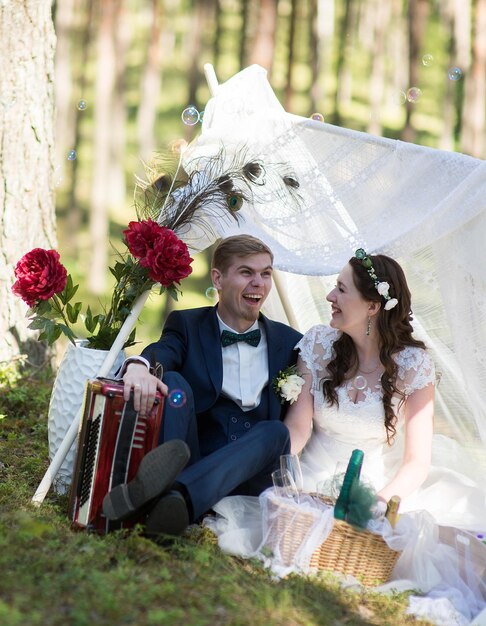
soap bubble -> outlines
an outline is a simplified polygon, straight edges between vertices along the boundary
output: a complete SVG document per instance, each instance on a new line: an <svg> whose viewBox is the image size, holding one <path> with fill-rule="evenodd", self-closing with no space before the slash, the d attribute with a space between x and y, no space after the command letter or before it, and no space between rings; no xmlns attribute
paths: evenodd
<svg viewBox="0 0 486 626"><path fill-rule="evenodd" d="M187 125L192 126L198 123L199 119L199 113L195 107L191 105L183 110L181 116L183 123Z"/></svg>
<svg viewBox="0 0 486 626"><path fill-rule="evenodd" d="M400 91L396 97L398 104L402 105L403 103L404 105L407 100L407 95L404 91Z"/></svg>
<svg viewBox="0 0 486 626"><path fill-rule="evenodd" d="M180 408L185 405L186 401L186 396L185 392L179 389L175 389L169 392L168 399L169 405L174 408Z"/></svg>
<svg viewBox="0 0 486 626"><path fill-rule="evenodd" d="M205 295L208 299L213 300L217 298L218 296L218 292L216 288L212 286L210 287L208 287L205 292Z"/></svg>
<svg viewBox="0 0 486 626"><path fill-rule="evenodd" d="M199 112L199 122L202 123L204 118L204 114L205 112L204 110Z"/></svg>
<svg viewBox="0 0 486 626"><path fill-rule="evenodd" d="M81 99L78 103L77 106L78 110L82 111L86 109L87 108L87 104L85 100Z"/></svg>
<svg viewBox="0 0 486 626"><path fill-rule="evenodd" d="M458 67L451 67L448 72L448 76L451 81L457 81L461 79L462 77L462 70Z"/></svg>
<svg viewBox="0 0 486 626"><path fill-rule="evenodd" d="M70 150L68 153L67 158L69 161L73 161L76 159L77 155L76 150Z"/></svg>
<svg viewBox="0 0 486 626"><path fill-rule="evenodd" d="M433 66L434 59L433 55L429 54L425 54L422 58L422 64L427 67L430 67L432 64Z"/></svg>
<svg viewBox="0 0 486 626"><path fill-rule="evenodd" d="M421 90L416 87L412 87L408 89L406 96L408 101L411 102L417 102L420 98L422 94Z"/></svg>
<svg viewBox="0 0 486 626"><path fill-rule="evenodd" d="M315 121L324 122L324 117L321 113L317 112L314 112L309 118Z"/></svg>

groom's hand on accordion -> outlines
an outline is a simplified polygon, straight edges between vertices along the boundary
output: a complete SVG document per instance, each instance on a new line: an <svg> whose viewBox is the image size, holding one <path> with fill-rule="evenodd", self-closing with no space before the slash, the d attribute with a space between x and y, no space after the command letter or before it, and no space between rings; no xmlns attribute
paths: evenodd
<svg viewBox="0 0 486 626"><path fill-rule="evenodd" d="M132 389L134 396L134 409L140 412L141 416L148 415L150 412L154 403L157 389L166 397L168 393L168 387L157 377L151 374L149 370L144 363L138 362L129 363L123 376L124 388L124 397L125 401L129 400Z"/></svg>

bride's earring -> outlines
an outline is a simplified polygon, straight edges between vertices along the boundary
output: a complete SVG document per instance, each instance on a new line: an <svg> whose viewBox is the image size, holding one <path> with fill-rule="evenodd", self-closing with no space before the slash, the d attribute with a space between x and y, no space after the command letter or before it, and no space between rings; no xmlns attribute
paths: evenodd
<svg viewBox="0 0 486 626"><path fill-rule="evenodd" d="M371 318L369 315L368 318L366 332L366 336L368 336L370 335L371 327Z"/></svg>

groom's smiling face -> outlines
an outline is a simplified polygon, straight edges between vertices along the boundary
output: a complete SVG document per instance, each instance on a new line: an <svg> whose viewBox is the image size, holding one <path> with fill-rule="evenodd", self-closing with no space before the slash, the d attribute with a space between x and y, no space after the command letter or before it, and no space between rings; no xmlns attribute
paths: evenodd
<svg viewBox="0 0 486 626"><path fill-rule="evenodd" d="M261 253L242 257L236 257L224 272L216 268L211 269L211 275L214 285L218 291L219 295L218 313L223 321L237 332L245 332L257 319L261 308L272 286L272 263L269 253Z"/></svg>

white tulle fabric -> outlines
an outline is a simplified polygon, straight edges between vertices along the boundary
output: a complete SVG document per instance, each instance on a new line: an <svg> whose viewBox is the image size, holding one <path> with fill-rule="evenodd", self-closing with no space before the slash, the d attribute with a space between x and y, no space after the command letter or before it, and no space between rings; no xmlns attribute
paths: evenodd
<svg viewBox="0 0 486 626"><path fill-rule="evenodd" d="M182 157L188 170L204 170L204 158L218 153L223 145L229 160L244 147L249 157L261 159L273 172L282 164L299 180L299 203L274 181L241 207L238 226L230 219L210 222L216 237L248 232L267 242L275 253L276 282L264 310L271 317L285 321L303 332L330 319L330 310L324 296L334 284L337 274L359 246L371 253L386 253L401 262L413 296L414 334L425 342L441 383L437 385L433 466L426 484L403 506L410 509L424 505L442 523L480 529L486 528L484 499L477 485L486 468L486 296L484 236L486 232L486 162L463 155L368 135L286 113L273 93L262 67L250 66L221 85L206 105L202 132ZM470 611L456 598L448 598L440 585L457 592L451 582L459 553L436 541L437 528L431 516L423 512L426 529L416 536L434 538L429 545L424 538L417 553L406 550L400 562L416 583L422 570L438 572L442 577L435 585L439 599L430 590L426 606L422 597L410 609L417 613L423 609L435 623L460 624L479 611L482 599L472 601ZM381 433L378 393L371 389L365 403L348 411L345 389L341 390L343 414L328 413L325 421L316 413L316 432L329 428L360 431L359 446L366 446L365 472L378 483L392 472L400 453L400 436L390 451L378 440ZM228 506L223 499L217 509L233 520L220 535L220 544L230 552L254 553L260 520L258 502L247 509L248 501ZM348 441L331 443L324 437L313 437L304 456L308 486L319 456L331 473L335 462L352 444ZM400 365L415 378L418 370L407 365L406 359L422 359L421 376L432 377L429 357L411 352ZM204 249L216 238L202 230L184 236L193 249ZM448 436L467 446L467 458ZM451 602L461 607L462 618L452 608ZM251 528L253 533L242 533L238 525ZM411 383L403 377L404 391ZM471 581L479 581L473 570ZM437 562L436 570L427 563ZM227 524L223 517L216 523Z"/></svg>
<svg viewBox="0 0 486 626"><path fill-rule="evenodd" d="M486 469L486 457L482 443L486 442L486 316L486 247L483 242L486 231L486 162L479 159L361 133L286 113L274 94L261 67L252 65L223 83L206 105L202 131L183 157L189 169L204 168L204 157L216 153L223 144L229 158L245 146L248 155L274 167L284 163L298 178L301 203L296 203L274 184L262 190L239 211L240 222L237 227L231 219L212 224L218 236L244 232L260 237L272 247L279 274L265 308L270 317L287 321L303 332L331 318L325 295L335 283L335 277L359 246L371 253L385 253L397 259L404 267L412 294L415 334L426 343L442 381L437 389L436 431L454 437L465 445L478 468ZM198 237L194 247L210 245L212 239Z"/></svg>

